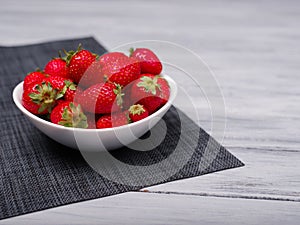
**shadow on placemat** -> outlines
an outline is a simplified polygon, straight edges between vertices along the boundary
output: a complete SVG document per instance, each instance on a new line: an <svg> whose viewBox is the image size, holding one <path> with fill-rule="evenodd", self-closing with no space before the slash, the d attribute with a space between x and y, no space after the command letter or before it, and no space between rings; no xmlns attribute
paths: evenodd
<svg viewBox="0 0 300 225"><path fill-rule="evenodd" d="M0 86L1 92L0 101L0 219L81 201L103 197L142 188L144 186L132 186L115 183L101 176L89 167L79 152L65 147L51 140L31 125L13 104L11 97L12 90L16 84L23 80L25 75L38 67L43 68L49 59L57 54L59 49L75 49L81 42L85 48L99 54L103 54L106 50L93 38L85 38L73 40L59 41L26 46L12 47L0 47ZM198 145L191 158L186 165L182 167L180 171L171 177L156 183L163 183L169 181L196 176L235 167L244 166L241 162L215 141L217 154L212 162L204 171L198 163L202 160L203 152L209 139L209 135L178 110L172 107L163 118L168 126L166 138L156 149L145 152L140 152L124 148L110 152L114 157L123 162L132 165L145 165L154 164L168 157L176 146L180 132L180 123L186 123L195 134L181 134L182 139L196 138ZM184 152L191 150L188 145L180 150ZM179 120L178 113L183 119ZM151 182L151 177L146 178Z"/></svg>

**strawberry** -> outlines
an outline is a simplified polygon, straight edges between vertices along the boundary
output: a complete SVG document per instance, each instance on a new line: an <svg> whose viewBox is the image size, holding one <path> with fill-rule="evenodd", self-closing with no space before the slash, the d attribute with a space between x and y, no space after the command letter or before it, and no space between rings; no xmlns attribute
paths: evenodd
<svg viewBox="0 0 300 225"><path fill-rule="evenodd" d="M146 74L142 75L138 80L133 83L131 91L131 97L132 101L136 102L144 106L148 109L150 115L154 112L167 102L168 98L169 100L170 92L168 82L162 77L158 75Z"/></svg>
<svg viewBox="0 0 300 225"><path fill-rule="evenodd" d="M67 127L86 128L88 127L86 115L83 112L80 105L75 105L73 102L65 101L57 105L52 111L50 115L50 118L51 122L60 125Z"/></svg>
<svg viewBox="0 0 300 225"><path fill-rule="evenodd" d="M122 106L122 97L123 95L121 86L117 84L106 82L108 83L102 83L96 84L92 86L87 89L78 97L78 101L87 112L102 114L110 113L119 110Z"/></svg>
<svg viewBox="0 0 300 225"><path fill-rule="evenodd" d="M97 120L101 117L100 116L99 114L89 113L85 113L87 117L88 127L88 129L96 129L96 124Z"/></svg>
<svg viewBox="0 0 300 225"><path fill-rule="evenodd" d="M102 66L104 66L104 65L113 61L116 61L122 58L126 58L127 57L124 53L118 52L110 52L100 56L99 61Z"/></svg>
<svg viewBox="0 0 300 225"><path fill-rule="evenodd" d="M66 90L63 98L65 99L63 100L70 101L74 101L75 96L78 96L82 94L83 92L83 90L75 84L73 83L70 85L69 86L67 81L67 86L68 88Z"/></svg>
<svg viewBox="0 0 300 225"><path fill-rule="evenodd" d="M140 63L141 69L141 73L148 73L156 75L161 73L162 69L162 64L159 59L154 53L154 52L149 49L145 48L138 48L134 50L132 47L130 50L130 56L137 59Z"/></svg>
<svg viewBox="0 0 300 225"><path fill-rule="evenodd" d="M51 76L59 76L67 79L70 78L69 69L67 66L67 65L66 61L60 58L57 58L50 60L46 65L44 69L45 73Z"/></svg>
<svg viewBox="0 0 300 225"><path fill-rule="evenodd" d="M149 113L147 109L142 105L138 104L130 106L129 111L128 109L129 113L129 117L133 123L134 122L135 122L143 119L147 117L148 117Z"/></svg>
<svg viewBox="0 0 300 225"><path fill-rule="evenodd" d="M133 81L137 79L140 74L140 67L139 63L136 59L127 57L125 54L117 52L111 52L113 53L108 53L102 56L101 56L99 60L102 66L102 73L105 79L112 82L119 84L124 87L125 86Z"/></svg>
<svg viewBox="0 0 300 225"><path fill-rule="evenodd" d="M128 119L125 113L123 112L118 112L120 113L115 113L111 115L110 114L106 115L104 115L98 119L97 123L96 124L97 129L107 128L116 127L128 124Z"/></svg>
<svg viewBox="0 0 300 225"><path fill-rule="evenodd" d="M69 68L69 72L71 77L74 81L75 83L79 83L79 82L81 78L89 67L95 61L97 56L89 51L87 50L81 50L81 46L80 44L77 50L78 51L72 51L66 52L65 50L66 57L63 57L66 61Z"/></svg>
<svg viewBox="0 0 300 225"><path fill-rule="evenodd" d="M84 73L80 80L80 82L78 85L83 88L86 88L98 83L104 82L105 81L103 76L102 74L101 65L99 61L97 60L95 60L87 69Z"/></svg>
<svg viewBox="0 0 300 225"><path fill-rule="evenodd" d="M48 77L45 74L39 71L34 71L36 72L32 72L28 74L27 74L24 80L23 87L24 90L28 89L32 84L36 84L41 82L45 80Z"/></svg>
<svg viewBox="0 0 300 225"><path fill-rule="evenodd" d="M49 81L44 82L44 81L39 83L30 85L27 89L24 89L22 97L22 105L29 111L34 114L38 114L41 115L46 114L51 111L53 107L56 103L56 101L58 98L58 93L56 89L54 89Z"/></svg>
<svg viewBox="0 0 300 225"><path fill-rule="evenodd" d="M65 81L68 81L72 83L72 81L68 79L58 76L51 76L46 80L49 81L51 83L52 87L58 90L62 90L65 86L66 85Z"/></svg>
<svg viewBox="0 0 300 225"><path fill-rule="evenodd" d="M65 100L72 100L72 97L74 97L77 86L77 85L72 82L72 80L64 78L65 77L55 76L51 76L46 80L49 81L51 83L52 87L58 91L59 93L59 98L63 97L68 91L68 99ZM73 92L75 93L72 93Z"/></svg>

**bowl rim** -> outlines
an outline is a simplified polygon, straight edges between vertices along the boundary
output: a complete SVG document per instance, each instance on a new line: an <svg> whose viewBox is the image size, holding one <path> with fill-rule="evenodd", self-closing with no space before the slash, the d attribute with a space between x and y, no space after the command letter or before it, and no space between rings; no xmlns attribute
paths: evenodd
<svg viewBox="0 0 300 225"><path fill-rule="evenodd" d="M95 132L116 131L125 128L129 128L134 126L138 126L139 124L144 123L149 120L150 120L160 114L160 112L167 108L169 108L172 104L174 100L177 95L178 88L176 83L170 76L163 74L159 74L168 81L170 89L170 96L166 104L164 105L158 110L149 116L141 120L128 124L116 127L99 129L95 128L90 129L84 128L67 127L52 123L52 122L43 119L35 115L24 108L20 100L19 101L20 97L19 93L21 88L21 96L23 93L23 85L24 81L23 81L19 83L14 87L12 95L14 103L19 109L21 111L28 116L33 119L51 127L63 130L75 131ZM172 85L169 84L171 83Z"/></svg>

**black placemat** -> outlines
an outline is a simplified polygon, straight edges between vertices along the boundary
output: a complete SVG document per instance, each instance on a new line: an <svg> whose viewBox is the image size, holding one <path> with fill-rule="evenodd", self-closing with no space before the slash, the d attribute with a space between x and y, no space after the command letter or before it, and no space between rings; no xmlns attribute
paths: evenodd
<svg viewBox="0 0 300 225"><path fill-rule="evenodd" d="M15 106L11 98L12 91L16 84L23 80L24 76L37 67L43 68L49 58L56 55L59 49L75 49L81 42L84 47L99 54L103 54L106 50L93 38L85 38L73 40L59 41L33 45L13 47L0 47L0 133L0 219L76 202L103 197L142 188L143 186L122 185L111 181L101 176L89 167L83 158L80 152L69 149L51 140L34 127L30 123ZM186 165L181 170L171 177L157 182L150 177L141 177L143 174L135 174L135 179L146 179L149 184L160 183L204 174L231 168L242 166L243 164L225 149L212 139L212 146L204 157L204 151L207 145L209 135L195 124L181 112L172 107L164 117L168 130L164 141L155 150L140 152L124 148L110 153L116 158L126 163L134 165L151 165L169 156L176 146L180 135L186 145L179 150L184 154L192 151L193 155ZM189 126L189 132L180 134L180 128L182 125ZM188 143L195 139L198 143L196 149L191 149ZM178 158L172 163L176 164L182 159ZM164 174L164 168L161 168L161 174Z"/></svg>

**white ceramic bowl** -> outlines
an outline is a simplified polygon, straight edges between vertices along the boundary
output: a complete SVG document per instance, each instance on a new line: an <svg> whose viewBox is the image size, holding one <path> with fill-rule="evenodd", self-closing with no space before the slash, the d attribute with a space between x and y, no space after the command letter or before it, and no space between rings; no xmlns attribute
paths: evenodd
<svg viewBox="0 0 300 225"><path fill-rule="evenodd" d="M166 104L156 112L144 119L134 123L118 127L102 129L92 129L70 128L54 124L40 118L26 110L22 105L23 82L19 83L13 90L13 99L16 105L33 124L37 128L49 137L58 142L69 147L83 151L93 151L112 150L131 143L139 138L149 130L161 119L171 106L174 99L177 93L177 87L175 81L168 76L163 76L168 82L170 86L170 98Z"/></svg>

